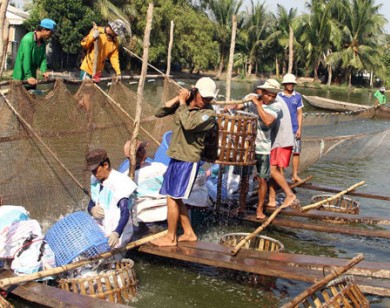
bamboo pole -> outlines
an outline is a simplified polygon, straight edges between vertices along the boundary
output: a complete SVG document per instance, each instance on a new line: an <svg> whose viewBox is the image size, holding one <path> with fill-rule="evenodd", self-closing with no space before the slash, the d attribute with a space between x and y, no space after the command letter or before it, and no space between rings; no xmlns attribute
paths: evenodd
<svg viewBox="0 0 390 308"><path fill-rule="evenodd" d="M83 191L86 195L90 197L89 191L81 184L71 172L60 160L57 156L50 148L42 139L33 129L30 125L18 112L12 105L2 92L0 92L1 95L6 103L20 121L31 131L34 136L44 147L52 156L54 159L61 167L72 179Z"/></svg>
<svg viewBox="0 0 390 308"><path fill-rule="evenodd" d="M302 185L307 182L313 178L313 175L312 177L311 175L307 177L301 181L292 183L289 186L291 189L294 188L298 187Z"/></svg>
<svg viewBox="0 0 390 308"><path fill-rule="evenodd" d="M288 205L283 205L279 207L278 207L266 221L259 227L256 230L249 234L243 239L231 250L231 254L234 256L238 253L242 246L245 245L246 242L253 238L267 227L274 219L284 208L288 207Z"/></svg>
<svg viewBox="0 0 390 308"><path fill-rule="evenodd" d="M360 252L359 254L349 261L345 266L340 268L341 269L335 269L334 272L329 274L319 281L298 295L288 303L282 306L282 308L290 308L297 307L298 304L303 300L314 293L318 290L323 287L332 280L341 275L357 264L364 259L364 255Z"/></svg>
<svg viewBox="0 0 390 308"><path fill-rule="evenodd" d="M21 276L6 278L0 280L0 288L4 288L12 285L30 281L53 275L59 274L91 263L101 259L105 259L110 257L120 252L123 252L142 245L167 234L167 230L151 235L138 240L132 242L128 244L124 247L112 250L101 254L86 260L84 260L54 268L49 269L34 273Z"/></svg>
<svg viewBox="0 0 390 308"><path fill-rule="evenodd" d="M97 67L99 54L99 50L98 43L99 37L94 40L94 59L93 63L92 78L94 78L97 73ZM98 30L98 28L95 22L93 22L93 28L94 30Z"/></svg>
<svg viewBox="0 0 390 308"><path fill-rule="evenodd" d="M142 108L144 99L144 93L145 78L147 73L147 69L150 40L150 34L152 26L153 14L154 6L152 2L148 5L146 25L144 33L142 65L139 83L138 82L137 96L137 100L135 117L133 131L130 146L130 158L129 177L134 180L136 165L136 148L140 127L140 121L142 112Z"/></svg>
<svg viewBox="0 0 390 308"><path fill-rule="evenodd" d="M317 202L300 208L302 212L310 209L317 208L326 203L346 194L351 191L358 187L363 185L365 182L366 181L362 181L353 185L347 189L343 191L342 191L337 194L333 196Z"/></svg>
<svg viewBox="0 0 390 308"><path fill-rule="evenodd" d="M171 65L171 54L173 45L174 33L174 24L173 20L171 20L170 29L170 38L168 48L167 65L166 75L168 76L170 75Z"/></svg>
<svg viewBox="0 0 390 308"><path fill-rule="evenodd" d="M237 19L236 15L232 15L232 31L230 49L229 57L227 74L226 85L226 100L230 102L231 88L231 82L233 66L233 62L235 46L236 35L237 27Z"/></svg>

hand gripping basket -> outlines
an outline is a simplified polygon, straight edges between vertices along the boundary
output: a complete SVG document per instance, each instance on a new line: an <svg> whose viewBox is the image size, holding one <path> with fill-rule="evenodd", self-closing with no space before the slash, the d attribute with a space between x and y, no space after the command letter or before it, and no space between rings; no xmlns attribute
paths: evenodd
<svg viewBox="0 0 390 308"><path fill-rule="evenodd" d="M256 250L261 251L273 251L277 252L284 251L284 245L279 241L275 239L262 235L258 235L246 242L243 248ZM248 233L229 233L222 236L220 240L220 244L227 246L235 247L238 243L248 235Z"/></svg>
<svg viewBox="0 0 390 308"><path fill-rule="evenodd" d="M59 288L79 294L86 295L116 303L120 303L129 302L136 294L136 278L134 268L134 262L130 259L123 259L120 261L114 261L110 265L110 269L101 272L95 275L82 278L62 279L59 282Z"/></svg>
<svg viewBox="0 0 390 308"><path fill-rule="evenodd" d="M80 211L68 215L53 225L47 232L45 236L45 239L54 253L57 266L65 265L72 262L72 260L81 255L86 258L90 258L96 255L109 251L108 240L99 226L89 214L85 212Z"/></svg>

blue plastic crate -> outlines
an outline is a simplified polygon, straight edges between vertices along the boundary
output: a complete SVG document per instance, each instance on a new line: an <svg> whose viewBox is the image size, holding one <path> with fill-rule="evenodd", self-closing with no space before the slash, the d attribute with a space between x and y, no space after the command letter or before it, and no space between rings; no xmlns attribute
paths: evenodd
<svg viewBox="0 0 390 308"><path fill-rule="evenodd" d="M55 254L56 262L57 266L65 265L71 262L75 258L81 255L87 258L109 251L108 240L99 226L91 216L86 212L79 211L71 214L62 219L53 225L47 232L45 236L45 239Z"/></svg>
<svg viewBox="0 0 390 308"><path fill-rule="evenodd" d="M163 136L162 142L155 154L154 161L157 162L164 163L162 164L168 165L170 161L170 157L166 154L166 152L168 149L172 136L172 131L167 131Z"/></svg>

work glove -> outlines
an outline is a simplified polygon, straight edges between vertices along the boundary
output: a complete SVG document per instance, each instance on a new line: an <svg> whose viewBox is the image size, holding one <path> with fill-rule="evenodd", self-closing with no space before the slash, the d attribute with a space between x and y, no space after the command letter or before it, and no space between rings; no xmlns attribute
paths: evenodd
<svg viewBox="0 0 390 308"><path fill-rule="evenodd" d="M113 248L114 247L118 244L119 240L119 234L115 231L111 233L109 237L108 242L109 246Z"/></svg>
<svg viewBox="0 0 390 308"><path fill-rule="evenodd" d="M105 214L104 215L104 210L101 206L97 205L91 208L91 214L94 218L98 220L102 220L104 218Z"/></svg>
<svg viewBox="0 0 390 308"><path fill-rule="evenodd" d="M99 37L100 33L98 29L94 29L92 34L95 41L98 37Z"/></svg>

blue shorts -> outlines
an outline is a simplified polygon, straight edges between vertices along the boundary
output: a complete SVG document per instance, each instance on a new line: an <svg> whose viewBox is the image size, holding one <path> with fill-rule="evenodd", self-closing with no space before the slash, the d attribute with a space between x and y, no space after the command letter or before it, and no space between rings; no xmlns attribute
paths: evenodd
<svg viewBox="0 0 390 308"><path fill-rule="evenodd" d="M301 139L296 139L295 137L294 142L293 150L292 151L293 155L299 155L301 152Z"/></svg>
<svg viewBox="0 0 390 308"><path fill-rule="evenodd" d="M271 177L270 172L270 155L268 154L256 154L256 164L258 175L259 178L268 179Z"/></svg>
<svg viewBox="0 0 390 308"><path fill-rule="evenodd" d="M188 199L190 194L198 172L200 166L198 162L186 162L178 160L171 158L170 162L166 171L164 175L164 179L160 190L160 194L169 196L175 199Z"/></svg>

